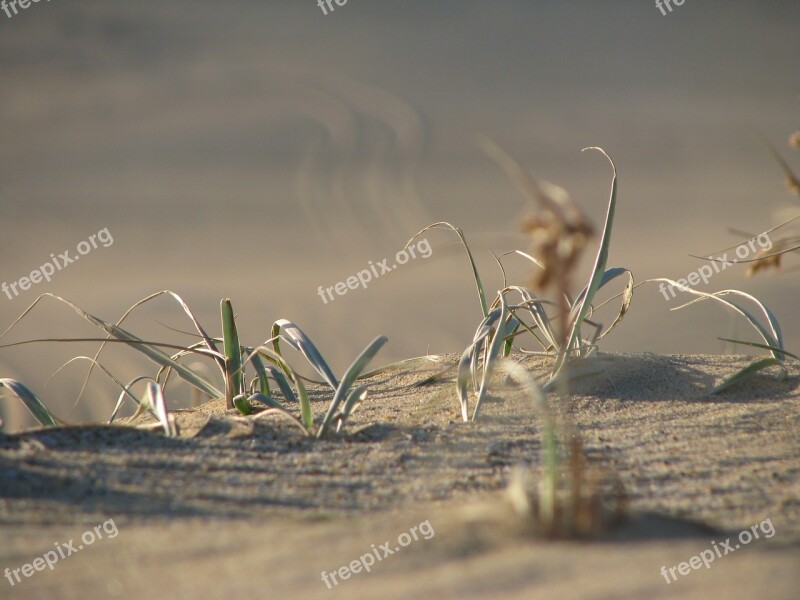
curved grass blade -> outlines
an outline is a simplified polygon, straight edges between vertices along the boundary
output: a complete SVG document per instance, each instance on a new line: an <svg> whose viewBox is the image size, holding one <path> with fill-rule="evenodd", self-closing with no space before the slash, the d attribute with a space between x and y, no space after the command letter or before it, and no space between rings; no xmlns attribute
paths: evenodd
<svg viewBox="0 0 800 600"><path fill-rule="evenodd" d="M272 329L273 345L275 353L282 356L279 343L281 329L288 337L287 342L303 354L312 366L328 384L335 390L338 386L337 380L324 358L310 339L296 324L288 320L280 319L275 322ZM286 376L291 376L288 372Z"/></svg>
<svg viewBox="0 0 800 600"><path fill-rule="evenodd" d="M16 396L20 399L29 411L40 424L44 426L59 426L59 421L47 408L30 389L20 382L16 380L8 378L0 378L0 387L6 387Z"/></svg>
<svg viewBox="0 0 800 600"><path fill-rule="evenodd" d="M664 282L680 290L699 297L671 310L678 310L707 299L712 299L734 310L747 319L769 347L780 348L780 350L771 350L772 356L781 361L783 357L783 345L780 327L775 316L766 306L753 296L737 290L725 290L711 294L692 289L668 278L654 278L644 282ZM754 302L763 312L771 328L771 332L766 329L750 312L737 304L722 297L729 294L739 295Z"/></svg>
<svg viewBox="0 0 800 600"><path fill-rule="evenodd" d="M329 426L340 404L359 375L381 348L389 340L384 336L379 336L374 339L362 352L354 361L347 370L344 375L341 382L337 388L330 406L324 417L317 434L317 438L321 438L325 436Z"/></svg>
<svg viewBox="0 0 800 600"><path fill-rule="evenodd" d="M151 294L135 303L125 311L121 318L117 321L116 325L120 327L133 310L154 299L163 295L167 295L174 299L182 308L195 327L198 333L203 339L217 365L224 374L224 358L219 354L213 339L208 335L182 297L173 291L169 290L164 290ZM75 404L82 398L92 373L94 367L94 363L89 369L87 373ZM101 353L105 347L106 342L104 341L94 356L94 360L98 361Z"/></svg>
<svg viewBox="0 0 800 600"><path fill-rule="evenodd" d="M280 355L276 354L264 346L259 346L252 351L252 353L244 362L249 362L253 355L261 353L270 360L275 361L278 365L295 383L301 409L302 420L301 425L310 431L313 427L313 416L307 391L301 377L295 373L284 359ZM272 373L284 393L286 398L296 401L295 396L282 374L275 368L270 365L266 367Z"/></svg>
<svg viewBox="0 0 800 600"><path fill-rule="evenodd" d="M258 354L256 354L251 357L251 362L257 374L259 385L260 393L266 396L271 396L271 392L268 380L268 375L263 362Z"/></svg>
<svg viewBox="0 0 800 600"><path fill-rule="evenodd" d="M779 348L765 344L761 344L753 342L744 341L725 338L717 338L721 341L724 341L736 344L746 345L749 346L769 350L773 352L779 352L796 360L800 360L800 356Z"/></svg>
<svg viewBox="0 0 800 600"><path fill-rule="evenodd" d="M472 270L479 298L482 313L485 318L488 314L489 310L486 299L484 288L471 251L468 245L462 230L447 222L436 222L424 228L412 236L406 244L404 250L418 237L428 230L435 228L448 228L457 234L461 242L467 253Z"/></svg>
<svg viewBox="0 0 800 600"><path fill-rule="evenodd" d="M612 331L622 320L629 310L632 300L635 284L633 274L627 269L621 269L628 274L628 281L622 293L622 301L621 306L616 318L607 329L599 333L594 340L595 343L602 339ZM600 287L606 284L602 283Z"/></svg>
<svg viewBox="0 0 800 600"><path fill-rule="evenodd" d="M779 379L785 378L787 374L787 370L783 363L780 359L773 357L767 357L752 363L735 374L727 378L722 382L713 388L708 394L710 395L715 394L737 383L759 371L774 366L780 367L781 371Z"/></svg>
<svg viewBox="0 0 800 600"><path fill-rule="evenodd" d="M488 392L488 386L490 378L496 366L496 363L503 349L506 338L513 328L508 320L508 308L502 294L500 294L501 310L496 330L484 360L483 373L481 383L472 417L474 422L478 415L480 407Z"/></svg>
<svg viewBox="0 0 800 600"><path fill-rule="evenodd" d="M251 406L246 395L240 394L233 399L233 406L238 410L241 415L246 416L252 415L253 411Z"/></svg>
<svg viewBox="0 0 800 600"><path fill-rule="evenodd" d="M140 401L136 396L129 392L129 388L132 384L125 386L107 369L102 364L87 356L77 356L67 361L52 374L48 379L45 385L45 388L55 376L66 367L73 362L80 360L86 360L91 362L98 367L122 390L116 406L110 418L109 423L113 421L126 396L133 400L136 405L140 406ZM134 383L143 378L153 380L149 377L140 377L134 380Z"/></svg>
<svg viewBox="0 0 800 600"><path fill-rule="evenodd" d="M174 424L170 416L163 393L160 386L153 382L149 382L147 388L147 395L146 400L150 405L168 437L174 437L178 434L175 429Z"/></svg>
<svg viewBox="0 0 800 600"><path fill-rule="evenodd" d="M255 393L248 398L248 401L258 401L272 408L280 409L285 411L286 409L281 403L275 400L271 396L267 396L261 393Z"/></svg>
<svg viewBox="0 0 800 600"><path fill-rule="evenodd" d="M146 342L122 328L111 324L83 310L72 302L50 293L45 293L40 296L0 335L0 339L5 335L23 318L27 315L42 298L50 297L70 307L80 316L92 324L102 329L113 338L120 342L129 344L158 365L170 367L183 379L203 392L213 398L224 396L222 392L191 370L180 363L172 359L165 353L156 347L154 343ZM207 355L215 355L210 350ZM112 340L101 340L105 343ZM176 347L164 344L161 346Z"/></svg>
<svg viewBox="0 0 800 600"><path fill-rule="evenodd" d="M585 294L580 302L578 311L574 318L570 320L569 332L566 345L562 350L563 352L556 360L553 371L556 376L567 363L567 356L580 338L580 328L583 321L586 317L594 297L599 287L606 269L610 244L617 197L617 171L614 162L602 148L597 147L583 148L583 150L597 150L607 158L612 168L612 180L609 203L600 244Z"/></svg>
<svg viewBox="0 0 800 600"><path fill-rule="evenodd" d="M349 418L361 403L365 400L367 393L367 385L361 385L351 391L347 398L341 411L334 419L337 421L337 426L336 431L339 432Z"/></svg>
<svg viewBox="0 0 800 600"><path fill-rule="evenodd" d="M131 387L140 381L145 380L153 381L157 383L151 376L138 376L132 380L126 385L124 387L118 398L117 403L108 421L108 424L112 424L126 397L130 397L134 399L138 409L141 405L141 401L137 398L129 391Z"/></svg>

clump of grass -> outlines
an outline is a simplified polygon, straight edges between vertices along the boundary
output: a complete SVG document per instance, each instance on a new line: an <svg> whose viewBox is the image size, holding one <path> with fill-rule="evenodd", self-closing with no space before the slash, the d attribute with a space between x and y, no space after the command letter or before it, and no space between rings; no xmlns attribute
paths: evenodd
<svg viewBox="0 0 800 600"><path fill-rule="evenodd" d="M172 373L209 398L225 398L226 407L249 417L258 418L277 414L289 419L307 435L319 438L326 437L334 425L338 433L366 395L366 386L352 387L367 365L388 339L380 335L365 348L338 382L317 348L299 327L290 321L278 319L273 326L272 337L255 347L241 345L231 301L223 298L220 305L223 338L213 338L206 332L182 298L174 292L167 290L150 295L131 306L116 324L112 324L81 309L67 300L49 293L40 296L0 335L0 339L30 313L40 300L49 297L71 308L80 316L106 333L107 338L49 338L8 344L4 347L37 342L76 342L97 341L102 343L94 357L76 357L92 361L84 388L95 365L101 367L123 390L108 422L113 421L125 399L131 399L137 406L137 415L146 410L152 411L168 435L178 435L164 398L164 390ZM180 305L194 326L200 341L186 346L144 340L120 326L133 310L162 295L170 297ZM113 342L126 344L144 355L160 368L155 377L139 376L124 386L100 364L99 357L106 345ZM316 428L307 389L302 379L283 357L279 343L281 339L302 353L311 365L334 390L333 400ZM210 358L219 368L223 384L221 390L194 369L184 364L183 359L189 355ZM23 401L42 425L52 425L45 407L30 391L16 381L8 385ZM131 391L132 385L148 379L147 398L141 401ZM275 399L270 387L271 378L283 394L284 402ZM284 403L300 405L300 416L295 416ZM247 384L247 366L251 364L256 376ZM265 410L255 409L256 402L267 406ZM170 356L164 349L175 351ZM222 344L221 352L216 344Z"/></svg>
<svg viewBox="0 0 800 600"><path fill-rule="evenodd" d="M446 222L432 224L413 236L407 245L431 228L448 228L458 235L470 261L484 317L477 329L472 342L463 353L458 365L457 392L463 421L475 420L488 391L488 384L498 359L509 355L513 344L520 335L527 333L543 348L541 352L554 358L550 379L544 389L554 389L559 381L565 378L569 359L589 357L596 349L598 342L617 326L627 312L632 299L633 277L629 269L618 267L606 269L617 196L617 178L614 163L601 148L588 148L602 153L611 163L613 175L608 209L602 236L588 282L577 296L570 296L572 272L593 231L591 224L563 190L554 186L539 184L512 158L493 144L489 150L521 188L539 206L539 211L525 222L524 229L530 236L533 255L516 251L535 265L532 289L521 286L504 286L497 294L491 306L486 306L484 288L464 234L460 229ZM593 299L600 289L621 276L628 277L618 318L605 330L591 320ZM474 409L470 417L468 388L470 380L476 397ZM541 294L549 288L555 288L555 300L548 300ZM594 332L588 337L582 336L583 325L590 325ZM522 299L515 303L508 299L509 294L518 294Z"/></svg>

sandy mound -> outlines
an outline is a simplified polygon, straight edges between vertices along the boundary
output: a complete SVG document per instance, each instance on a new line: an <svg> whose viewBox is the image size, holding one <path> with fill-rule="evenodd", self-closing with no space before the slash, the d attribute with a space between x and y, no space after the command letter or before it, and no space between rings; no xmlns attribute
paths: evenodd
<svg viewBox="0 0 800 600"><path fill-rule="evenodd" d="M369 395L342 437L320 442L303 438L297 429L280 419L247 420L225 411L222 401L212 401L193 412L178 412L181 440L131 428L93 426L31 431L0 438L0 520L3 533L0 567L15 569L68 540L111 520L119 535L106 537L11 587L2 597L50 598L143 597L166 594L170 598L221 597L225 595L299 597L521 597L576 598L707 597L720 592L739 597L795 598L800 581L800 396L797 376L780 383L762 374L720 396L704 396L712 381L747 364L742 357L600 355L601 373L575 383L572 402L561 404L583 437L588 458L616 473L626 488L631 517L619 530L591 542L546 542L519 534L521 527L502 494L514 464L539 465L541 443L538 416L518 390L498 386L478 423L459 423L452 381L418 387L412 385L444 365L422 364L378 374L369 379ZM661 572L729 539L732 549L741 531L762 524L759 538L668 584ZM389 540L396 550L365 572L353 573L329 588L321 577L373 551ZM315 388L315 414L321 414L331 393ZM540 373L545 365L531 358L529 366ZM424 521L436 535L422 536Z"/></svg>

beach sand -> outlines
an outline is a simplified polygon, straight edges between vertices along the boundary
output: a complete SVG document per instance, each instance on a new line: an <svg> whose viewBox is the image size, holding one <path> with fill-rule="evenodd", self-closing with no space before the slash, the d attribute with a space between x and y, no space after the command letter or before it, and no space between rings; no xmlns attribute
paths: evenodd
<svg viewBox="0 0 800 600"><path fill-rule="evenodd" d="M369 377L369 394L342 437L312 442L283 419L247 420L225 411L221 399L178 414L181 439L127 427L83 426L0 435L0 568L17 568L72 538L76 549L83 533L112 519L117 535L102 538L13 586L2 579L3 598L211 598L230 597L253 598L707 598L716 596L794 599L800 586L800 398L796 373L782 382L762 373L718 396L706 396L713 382L747 364L746 357L600 354L595 360L602 372L575 383L570 401L551 398L582 436L587 460L617 475L627 494L627 519L619 528L589 540L547 540L527 535L503 493L514 465L538 466L541 456L540 418L518 390L497 384L477 423L460 423L452 380L414 388L414 383L458 359L448 354L435 363L423 360ZM730 539L732 549L743 529L761 536L668 584L661 572ZM398 538L409 544L329 589L320 575L336 571L386 543L398 548ZM331 391L312 386L315 415L322 415ZM414 540L403 535L426 521L434 534ZM543 359L531 358L525 363L539 375L546 371Z"/></svg>

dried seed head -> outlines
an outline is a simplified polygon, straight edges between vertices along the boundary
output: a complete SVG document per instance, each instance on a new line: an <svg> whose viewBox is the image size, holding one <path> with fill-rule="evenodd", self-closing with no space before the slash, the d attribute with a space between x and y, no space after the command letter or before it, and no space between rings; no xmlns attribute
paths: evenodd
<svg viewBox="0 0 800 600"><path fill-rule="evenodd" d="M793 175L789 175L785 180L785 184L788 190L793 194L800 197L800 179Z"/></svg>
<svg viewBox="0 0 800 600"><path fill-rule="evenodd" d="M749 265L746 271L746 276L750 277L763 270L768 270L773 267L778 271L781 267L781 260L782 256L781 251L789 247L785 240L777 240L769 250L761 250L757 255L757 260ZM759 259L758 255L762 255Z"/></svg>
<svg viewBox="0 0 800 600"><path fill-rule="evenodd" d="M534 289L544 289L561 278L566 281L593 233L593 228L588 220L572 201L567 198L566 203L543 202L543 207L535 214L524 219L521 230L529 236L531 254L541 261L543 268L534 272L532 285Z"/></svg>
<svg viewBox="0 0 800 600"><path fill-rule="evenodd" d="M795 131L789 138L789 146L793 148L800 149L800 131Z"/></svg>

